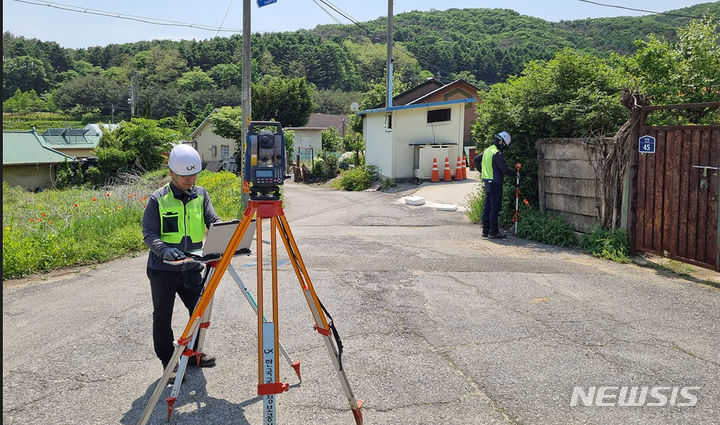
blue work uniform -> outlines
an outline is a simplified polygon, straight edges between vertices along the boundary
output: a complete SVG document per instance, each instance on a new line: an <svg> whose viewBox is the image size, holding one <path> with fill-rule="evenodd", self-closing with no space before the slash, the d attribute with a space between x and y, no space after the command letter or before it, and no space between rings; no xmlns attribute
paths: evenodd
<svg viewBox="0 0 720 425"><path fill-rule="evenodd" d="M514 173L507 165L503 156L495 143L487 148L479 155L475 157L474 162L476 168L480 173L485 186L485 192L486 196L482 216L483 235L486 236L489 234L494 235L498 233L498 218L502 205L502 187L504 179L504 175L513 175Z"/></svg>

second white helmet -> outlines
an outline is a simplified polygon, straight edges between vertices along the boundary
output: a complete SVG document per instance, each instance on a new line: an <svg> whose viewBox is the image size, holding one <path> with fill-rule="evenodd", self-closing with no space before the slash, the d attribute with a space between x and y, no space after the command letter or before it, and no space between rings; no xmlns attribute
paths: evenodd
<svg viewBox="0 0 720 425"><path fill-rule="evenodd" d="M188 176L198 174L202 169L202 163L199 153L192 147L186 144L179 144L174 147L170 153L168 161L168 165L171 171L177 175L182 176Z"/></svg>
<svg viewBox="0 0 720 425"><path fill-rule="evenodd" d="M511 142L511 137L508 132L504 131L501 132L495 135L495 138L502 140L506 146L510 144Z"/></svg>

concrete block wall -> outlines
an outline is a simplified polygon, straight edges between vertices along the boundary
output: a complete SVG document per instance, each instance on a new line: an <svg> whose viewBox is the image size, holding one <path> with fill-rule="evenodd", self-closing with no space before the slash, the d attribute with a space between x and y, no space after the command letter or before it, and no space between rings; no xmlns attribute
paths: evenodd
<svg viewBox="0 0 720 425"><path fill-rule="evenodd" d="M599 224L599 215L595 199L596 172L589 161L589 153L584 146L583 139L548 138L536 140L536 146L538 157L538 177L539 201L541 209L558 215L569 221L576 232L589 233Z"/></svg>

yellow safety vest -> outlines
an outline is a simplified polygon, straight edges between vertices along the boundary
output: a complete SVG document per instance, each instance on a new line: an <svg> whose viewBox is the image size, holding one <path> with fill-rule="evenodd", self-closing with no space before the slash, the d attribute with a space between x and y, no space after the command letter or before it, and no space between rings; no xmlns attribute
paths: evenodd
<svg viewBox="0 0 720 425"><path fill-rule="evenodd" d="M158 199L159 210L161 225L160 235L163 242L174 244L179 244L185 236L189 236L193 243L201 243L204 237L206 227L204 220L204 196L200 195L185 204L180 200L175 197L171 188L167 193Z"/></svg>
<svg viewBox="0 0 720 425"><path fill-rule="evenodd" d="M484 150L482 158L482 163L481 178L484 179L493 180L494 174L492 163L494 155L499 151L496 145L492 145Z"/></svg>

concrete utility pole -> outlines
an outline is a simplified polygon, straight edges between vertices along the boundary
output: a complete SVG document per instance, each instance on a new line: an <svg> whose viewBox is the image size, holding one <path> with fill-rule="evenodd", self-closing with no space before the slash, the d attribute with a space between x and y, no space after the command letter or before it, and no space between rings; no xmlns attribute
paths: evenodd
<svg viewBox="0 0 720 425"><path fill-rule="evenodd" d="M245 141L251 115L251 19L251 0L243 0L243 32L242 37L243 43L242 66L242 128L242 136L240 154L241 155L240 162L241 165L240 170L244 174L246 165L245 162ZM241 196L242 201L247 205L248 194L243 192Z"/></svg>
<svg viewBox="0 0 720 425"><path fill-rule="evenodd" d="M128 103L130 107L130 111L131 117L134 117L136 113L137 97L137 78L138 74L136 70L133 75L133 82L131 83L129 95Z"/></svg>
<svg viewBox="0 0 720 425"><path fill-rule="evenodd" d="M392 97L393 71L392 67L393 65L392 61L393 45L393 0L388 0L387 46L387 65L386 88L387 96L386 107L392 106Z"/></svg>

